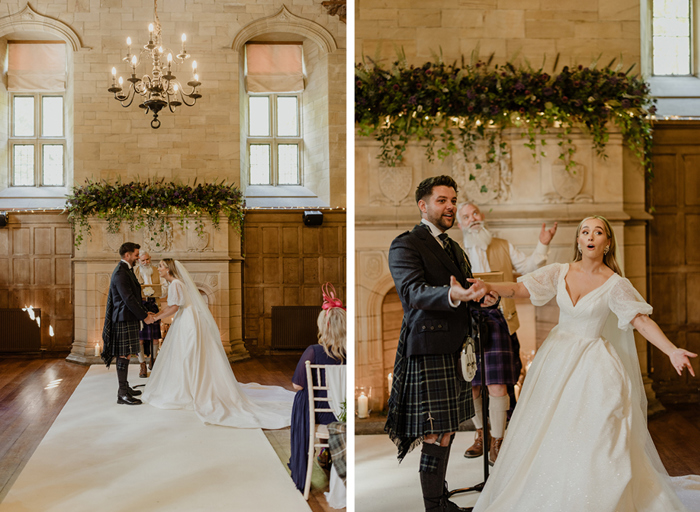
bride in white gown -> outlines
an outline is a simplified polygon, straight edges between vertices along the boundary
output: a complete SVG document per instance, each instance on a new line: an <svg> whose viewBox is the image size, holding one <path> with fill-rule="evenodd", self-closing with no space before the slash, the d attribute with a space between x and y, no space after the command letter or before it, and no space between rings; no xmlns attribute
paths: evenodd
<svg viewBox="0 0 700 512"><path fill-rule="evenodd" d="M627 279L622 277L615 259L615 240L608 221L599 216L582 220L577 233L577 256L572 264L552 264L520 278L518 283L489 284L478 281L468 290L480 296L494 291L505 297L530 298L534 305L543 305L555 297L560 309L559 322L541 346L529 370L495 467L475 507L473 512L590 512L663 512L700 510L700 478L692 476L671 480L664 468L648 432L646 422L646 400L631 326L668 356L679 375L685 367L694 375L688 358L696 355L673 345L649 316L652 310Z"/></svg>
<svg viewBox="0 0 700 512"><path fill-rule="evenodd" d="M168 281L168 307L157 315L157 320L176 314L142 396L143 401L153 406L164 409L192 409L206 423L243 428L279 429L290 425L292 405L295 393L281 387L238 383L234 375L221 342L220 332L206 304L185 267L178 261L166 258L160 262L158 269L160 276Z"/></svg>

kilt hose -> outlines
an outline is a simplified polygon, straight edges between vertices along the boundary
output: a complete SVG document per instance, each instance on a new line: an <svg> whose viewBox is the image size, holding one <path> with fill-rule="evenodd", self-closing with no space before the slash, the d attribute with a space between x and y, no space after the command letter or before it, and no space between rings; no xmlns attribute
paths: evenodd
<svg viewBox="0 0 700 512"><path fill-rule="evenodd" d="M425 434L437 434L458 431L460 423L475 415L471 389L471 384L462 379L459 368L460 353L406 356L405 324L401 331L394 369L394 376L385 430L398 448L398 457L401 461L405 455L421 442Z"/></svg>
<svg viewBox="0 0 700 512"><path fill-rule="evenodd" d="M127 356L139 353L139 333L140 321L124 321L122 322L114 322L111 333L113 345L113 355L117 357L122 356Z"/></svg>
<svg viewBox="0 0 700 512"><path fill-rule="evenodd" d="M508 326L502 312L497 309L483 309L480 313L481 321L486 325L488 332L484 347L484 352L486 385L513 385L517 383L522 367L520 356L520 345L516 333L510 334ZM472 383L480 386L482 366L480 355L477 349L477 372Z"/></svg>

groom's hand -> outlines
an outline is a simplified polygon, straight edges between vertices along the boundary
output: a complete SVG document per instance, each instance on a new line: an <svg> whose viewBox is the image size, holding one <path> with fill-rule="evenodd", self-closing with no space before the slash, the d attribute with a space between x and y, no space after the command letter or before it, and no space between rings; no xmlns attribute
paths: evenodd
<svg viewBox="0 0 700 512"><path fill-rule="evenodd" d="M155 322L155 315L153 312L149 312L145 320L143 321L147 324L151 324Z"/></svg>
<svg viewBox="0 0 700 512"><path fill-rule="evenodd" d="M453 302L462 301L464 302L480 300L487 292L484 288L472 285L470 288L466 289L458 282L454 276L450 276L450 297ZM469 281L473 283L473 280Z"/></svg>

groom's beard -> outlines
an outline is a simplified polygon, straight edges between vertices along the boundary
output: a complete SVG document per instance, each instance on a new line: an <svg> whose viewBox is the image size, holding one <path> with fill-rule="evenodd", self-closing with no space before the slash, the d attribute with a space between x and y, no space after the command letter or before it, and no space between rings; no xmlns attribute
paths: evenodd
<svg viewBox="0 0 700 512"><path fill-rule="evenodd" d="M464 238L464 246L469 249L474 248L478 248L486 251L492 240L492 235L485 226L483 222L474 222L467 228L462 230Z"/></svg>

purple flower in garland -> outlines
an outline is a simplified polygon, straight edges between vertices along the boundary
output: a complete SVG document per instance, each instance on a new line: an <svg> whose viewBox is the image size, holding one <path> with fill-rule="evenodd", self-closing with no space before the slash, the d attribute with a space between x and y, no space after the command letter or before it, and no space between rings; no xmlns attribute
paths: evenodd
<svg viewBox="0 0 700 512"><path fill-rule="evenodd" d="M417 97L418 96L414 95L409 98L408 103L412 105L416 105L417 103Z"/></svg>
<svg viewBox="0 0 700 512"><path fill-rule="evenodd" d="M546 96L550 96L554 94L554 89L553 89L550 87L545 87L542 92Z"/></svg>

